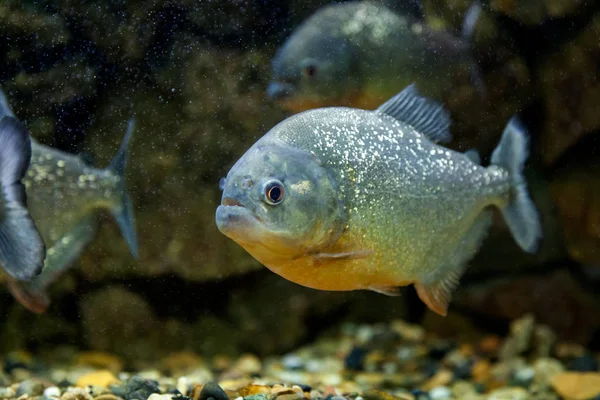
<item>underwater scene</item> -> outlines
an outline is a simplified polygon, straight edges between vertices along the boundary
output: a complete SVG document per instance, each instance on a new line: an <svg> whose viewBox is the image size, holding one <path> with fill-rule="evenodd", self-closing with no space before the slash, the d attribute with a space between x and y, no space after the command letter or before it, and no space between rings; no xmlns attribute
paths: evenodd
<svg viewBox="0 0 600 400"><path fill-rule="evenodd" d="M600 2L593 0L109 0L1 0L0 17L0 398L27 400L599 400L600 391Z"/></svg>

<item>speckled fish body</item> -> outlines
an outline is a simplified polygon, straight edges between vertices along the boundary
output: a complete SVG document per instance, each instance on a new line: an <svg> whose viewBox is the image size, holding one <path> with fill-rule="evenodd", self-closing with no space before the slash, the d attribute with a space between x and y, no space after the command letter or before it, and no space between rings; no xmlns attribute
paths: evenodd
<svg viewBox="0 0 600 400"><path fill-rule="evenodd" d="M461 69L472 72L477 69L471 55L468 42L443 31L434 31L407 14L399 14L382 4L369 1L356 1L329 5L320 9L297 28L277 52L273 60L273 79L267 91L269 96L279 101L284 107L296 112L319 107L336 105L373 109L408 85L414 82L422 93L439 98L451 85Z"/></svg>
<svg viewBox="0 0 600 400"><path fill-rule="evenodd" d="M26 283L9 280L9 288L13 295L28 309L35 312L44 312L50 303L46 292L49 286L73 264L87 245L94 239L97 226L97 212L102 209L110 211L117 221L133 255L137 257L137 241L131 200L126 192L124 176L128 143L133 134L134 124L131 119L124 139L110 166L105 169L94 168L85 163L81 157L49 147L31 139L31 161L23 180L26 190L29 210L40 232L47 249L41 274ZM12 111L6 106L0 113L12 115Z"/></svg>
<svg viewBox="0 0 600 400"><path fill-rule="evenodd" d="M375 111L334 107L307 111L288 118L269 131L234 165L224 182L222 204L217 211L217 224L222 232L237 242L268 268L291 281L316 289L339 290L368 289L394 295L398 286L414 284L422 300L434 311L445 315L451 292L468 262L477 250L491 221L489 207L497 207L502 211L518 243L527 251L533 251L540 236L538 215L527 195L521 175L521 167L526 155L524 134L514 121L508 126L489 167L480 166L473 154L457 153L434 142L449 140L449 118L442 108L422 97L411 86ZM260 184L266 177L281 183L281 191L285 196L279 205L260 203Z"/></svg>

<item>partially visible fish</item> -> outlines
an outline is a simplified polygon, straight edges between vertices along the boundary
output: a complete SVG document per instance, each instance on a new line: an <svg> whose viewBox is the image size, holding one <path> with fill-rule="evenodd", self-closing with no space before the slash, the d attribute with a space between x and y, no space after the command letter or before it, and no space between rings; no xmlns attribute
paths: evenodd
<svg viewBox="0 0 600 400"><path fill-rule="evenodd" d="M27 208L27 197L22 180L30 163L31 153L31 143L29 133L21 123L13 117L0 117L0 260L0 264L13 279L24 280L29 280L38 275L41 271L45 254L45 245Z"/></svg>
<svg viewBox="0 0 600 400"><path fill-rule="evenodd" d="M433 311L445 316L452 293L468 263L479 247L491 223L491 208L499 208L519 247L528 252L534 252L542 235L538 213L528 195L522 171L527 155L527 136L516 118L511 120L492 156L490 167L481 166L476 152L460 153L435 144L450 141L448 114L438 103L420 96L412 85L373 111L339 107L310 110L285 119L263 136L237 161L221 184L223 191L221 204L216 210L216 222L220 231L238 243L266 267L289 280L311 288L335 291L365 289L395 296L398 286L414 284L420 299Z"/></svg>
<svg viewBox="0 0 600 400"><path fill-rule="evenodd" d="M352 1L323 7L297 27L277 52L272 62L273 78L267 89L267 96L276 100L284 107L294 112L325 106L348 106L367 109L373 109L408 85L414 82L422 93L440 100L445 91L450 88L455 79L456 74L461 68L469 72L478 90L484 93L484 85L477 66L471 54L470 41L480 10L477 4L471 7L465 18L462 39L447 32L433 30L407 13L397 13L385 5L371 1Z"/></svg>
<svg viewBox="0 0 600 400"><path fill-rule="evenodd" d="M38 313L44 312L49 305L48 287L74 263L84 249L94 238L97 226L96 212L101 209L108 209L116 220L133 256L137 259L138 249L132 202L126 191L124 175L126 166L128 144L134 132L134 120L131 119L120 147L107 169L97 169L88 165L79 157L41 144L31 138L32 153L31 162L24 178L30 212L40 231L47 248L46 256L41 274L28 282L20 282L9 278L9 289L15 298L29 310ZM15 118L3 93L0 90L0 119Z"/></svg>

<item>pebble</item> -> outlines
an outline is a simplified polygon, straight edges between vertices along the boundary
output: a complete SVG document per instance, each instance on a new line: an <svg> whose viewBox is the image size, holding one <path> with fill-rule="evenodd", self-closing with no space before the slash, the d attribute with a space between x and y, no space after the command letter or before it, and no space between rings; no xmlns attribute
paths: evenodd
<svg viewBox="0 0 600 400"><path fill-rule="evenodd" d="M16 391L16 396L19 397L25 394L31 396L38 396L42 394L44 389L43 384L39 381L31 379L28 379L21 382L18 387Z"/></svg>
<svg viewBox="0 0 600 400"><path fill-rule="evenodd" d="M198 400L210 400L208 399L217 400L229 400L229 398L225 392L217 383L213 382L208 382L210 383L205 384L202 389L199 396Z"/></svg>
<svg viewBox="0 0 600 400"><path fill-rule="evenodd" d="M0 398L11 398L16 397L16 391L13 389L9 387L2 387L4 388L0 388Z"/></svg>
<svg viewBox="0 0 600 400"><path fill-rule="evenodd" d="M558 360L551 358L540 358L534 362L533 367L535 373L534 382L540 385L545 386L550 385L550 380L556 375L564 371L564 367Z"/></svg>
<svg viewBox="0 0 600 400"><path fill-rule="evenodd" d="M123 369L123 363L120 357L105 352L93 351L88 351L80 353L75 359L76 364L85 365L91 366L100 369L107 369L116 374Z"/></svg>
<svg viewBox="0 0 600 400"><path fill-rule="evenodd" d="M112 384L116 384L120 383L119 379L109 370L100 370L98 371L92 372L81 376L76 382L76 386L80 387L93 386L107 387Z"/></svg>
<svg viewBox="0 0 600 400"><path fill-rule="evenodd" d="M304 361L298 356L294 354L288 354L283 357L281 361L284 368L290 370L298 370L304 368Z"/></svg>
<svg viewBox="0 0 600 400"><path fill-rule="evenodd" d="M151 395L150 395L147 400L171 400L173 399L173 395L171 394L159 394L155 393Z"/></svg>
<svg viewBox="0 0 600 400"><path fill-rule="evenodd" d="M61 395L61 389L55 386L52 386L47 388L43 391L43 395L45 399L59 398Z"/></svg>
<svg viewBox="0 0 600 400"><path fill-rule="evenodd" d="M572 400L586 400L594 398L600 394L600 373L596 372L563 372L553 376L551 382L552 388L559 394L565 398Z"/></svg>
<svg viewBox="0 0 600 400"><path fill-rule="evenodd" d="M486 397L486 400L532 400L532 398L526 390L522 388L502 388L495 390Z"/></svg>
<svg viewBox="0 0 600 400"><path fill-rule="evenodd" d="M440 400L451 399L452 397L452 392L450 388L443 386L439 386L434 388L429 391L429 395L432 400Z"/></svg>
<svg viewBox="0 0 600 400"><path fill-rule="evenodd" d="M588 353L571 360L568 364L567 369L572 371L587 372L593 372L598 371L598 362L595 357Z"/></svg>

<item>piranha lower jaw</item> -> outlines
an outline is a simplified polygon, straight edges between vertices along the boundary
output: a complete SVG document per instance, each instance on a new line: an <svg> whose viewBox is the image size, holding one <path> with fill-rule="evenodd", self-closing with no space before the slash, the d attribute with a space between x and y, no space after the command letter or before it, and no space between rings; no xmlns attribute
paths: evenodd
<svg viewBox="0 0 600 400"><path fill-rule="evenodd" d="M277 263L290 260L298 251L298 246L295 240L285 233L287 232L274 231L268 228L264 223L261 218L257 216L250 210L236 200L228 198L224 198L222 204L217 208L216 217L217 228L225 235L240 245L254 257L263 264Z"/></svg>

